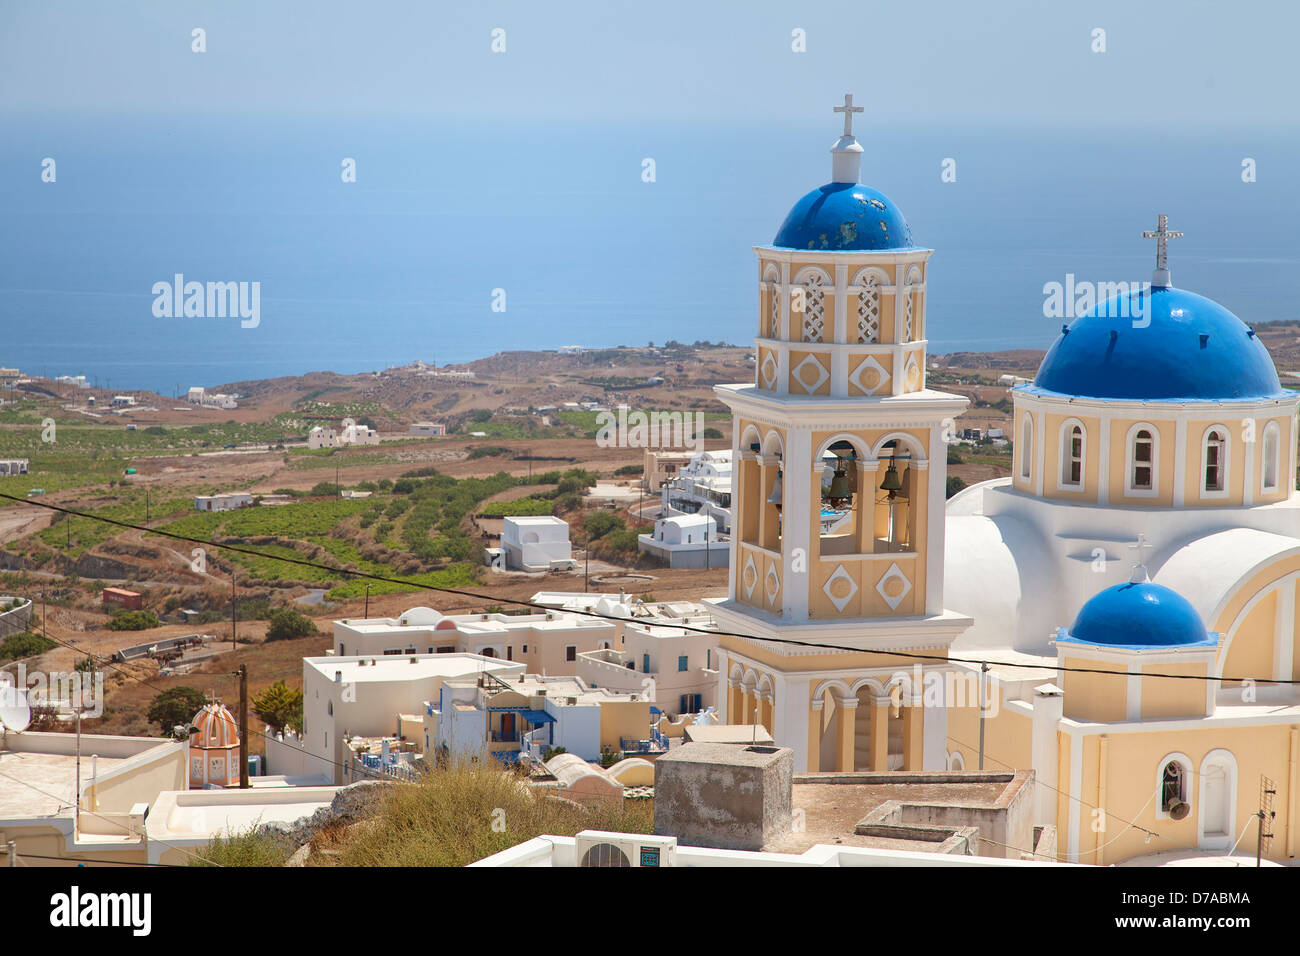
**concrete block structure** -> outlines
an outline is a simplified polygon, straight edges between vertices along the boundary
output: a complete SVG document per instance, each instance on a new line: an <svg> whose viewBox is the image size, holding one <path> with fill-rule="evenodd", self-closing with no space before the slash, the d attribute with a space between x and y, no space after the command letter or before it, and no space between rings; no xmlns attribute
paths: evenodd
<svg viewBox="0 0 1300 956"><path fill-rule="evenodd" d="M682 745L655 760L655 834L675 836L681 845L758 851L790 830L792 818L793 749L764 746L738 747L726 744L691 743Z"/></svg>

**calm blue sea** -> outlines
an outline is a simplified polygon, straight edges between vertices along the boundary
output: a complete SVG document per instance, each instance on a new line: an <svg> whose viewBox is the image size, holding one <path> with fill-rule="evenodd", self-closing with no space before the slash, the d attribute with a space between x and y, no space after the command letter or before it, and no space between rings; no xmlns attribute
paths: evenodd
<svg viewBox="0 0 1300 956"><path fill-rule="evenodd" d="M0 117L0 364L39 374L85 374L110 387L173 390L318 370L361 372L419 359L440 364L478 358L502 349L706 340L749 341L755 324L756 274L752 245L769 242L795 199L827 180L834 123L764 127L470 126L427 118L43 117ZM864 179L895 199L920 243L936 249L929 277L932 351L1047 348L1061 322L1042 317L1044 282L1148 279L1155 250L1139 234L1163 211L1187 236L1170 244L1174 283L1218 299L1248 322L1300 318L1298 140L1265 132L1223 134L1201 140L1153 132L888 129L865 136ZM191 280L261 282L261 325L244 330L237 319L155 318L151 286L179 272ZM57 183L40 182L44 157L56 159ZM356 184L339 179L344 157L357 160ZM1243 157L1257 161L1257 182L1241 182ZM956 159L957 182L941 182L941 161ZM491 311L493 289L506 290L506 312ZM656 182L641 181L645 157L655 160Z"/></svg>

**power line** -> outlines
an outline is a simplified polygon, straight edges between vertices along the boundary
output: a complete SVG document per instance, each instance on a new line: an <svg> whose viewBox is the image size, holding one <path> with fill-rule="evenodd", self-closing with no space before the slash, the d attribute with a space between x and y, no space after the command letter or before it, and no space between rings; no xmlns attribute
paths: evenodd
<svg viewBox="0 0 1300 956"><path fill-rule="evenodd" d="M270 554L251 548L189 536L66 508L45 502L32 501L0 492L0 499L35 505L73 517L81 517L188 543L324 571L354 579L375 581L423 590L504 603L546 611L554 608L534 602L390 577L370 572L341 568L306 559ZM810 648L945 663L969 664L973 666L1012 667L1063 673L1087 673L1128 678L1128 673L1111 669L1024 662L1004 662L873 648L867 649L842 645L705 628L677 622L659 624L696 633ZM1143 672L1143 677L1210 682L1247 682L1274 685L1300 685L1300 680L1292 679L1220 676ZM566 609L569 613L613 621L630 620L590 610Z"/></svg>

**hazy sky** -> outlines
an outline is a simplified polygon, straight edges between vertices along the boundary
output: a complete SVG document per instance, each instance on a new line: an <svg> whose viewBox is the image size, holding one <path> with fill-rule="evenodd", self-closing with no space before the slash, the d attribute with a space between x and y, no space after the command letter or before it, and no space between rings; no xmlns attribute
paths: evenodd
<svg viewBox="0 0 1300 956"><path fill-rule="evenodd" d="M0 110L363 112L499 118L506 134L510 120L617 120L767 122L778 133L783 123L852 89L874 116L891 123L1061 126L1080 131L1127 126L1294 125L1300 4L1292 2L1052 2L1048 0L908 0L904 2L540 2L268 2L264 0L71 2L4 0L0 7ZM206 29L207 53L191 53L191 29ZM506 54L490 52L492 29L506 30ZM792 30L806 30L807 53L791 52ZM1106 29L1106 53L1093 53L1092 30Z"/></svg>

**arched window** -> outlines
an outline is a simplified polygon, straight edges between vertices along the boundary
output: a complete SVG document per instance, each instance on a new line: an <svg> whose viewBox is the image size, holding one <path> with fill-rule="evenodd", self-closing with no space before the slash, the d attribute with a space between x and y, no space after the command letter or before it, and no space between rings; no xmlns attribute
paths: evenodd
<svg viewBox="0 0 1300 956"><path fill-rule="evenodd" d="M1168 814L1178 803L1186 802L1186 773L1180 764L1176 762L1170 762L1164 769L1162 776L1160 797L1162 809Z"/></svg>
<svg viewBox="0 0 1300 956"><path fill-rule="evenodd" d="M1062 427L1059 485L1064 489L1081 490L1083 486L1084 465L1086 448L1086 435L1081 425L1076 422L1067 422Z"/></svg>
<svg viewBox="0 0 1300 956"><path fill-rule="evenodd" d="M1202 493L1210 495L1226 493L1227 486L1228 442L1226 429L1216 426L1206 432L1203 447Z"/></svg>
<svg viewBox="0 0 1300 956"><path fill-rule="evenodd" d="M865 277L857 294L857 342L862 344L879 342L880 330L880 284L878 278L874 275Z"/></svg>
<svg viewBox="0 0 1300 956"><path fill-rule="evenodd" d="M1021 438L1019 451L1020 457L1020 468L1019 473L1022 480L1029 481L1032 475L1033 439L1033 415L1027 412L1023 416L1021 428Z"/></svg>
<svg viewBox="0 0 1300 956"><path fill-rule="evenodd" d="M804 280L802 290L803 307L802 332L802 342L823 342L825 331L825 278L820 272L810 272Z"/></svg>
<svg viewBox="0 0 1300 956"><path fill-rule="evenodd" d="M1192 775L1190 759L1180 753L1167 755L1158 766L1156 783L1157 789L1156 819L1168 819L1175 815L1175 808L1180 804L1190 804L1190 783Z"/></svg>
<svg viewBox="0 0 1300 956"><path fill-rule="evenodd" d="M840 440L829 445L822 457L818 545L820 555L857 553L867 547L871 539L863 529L871 519L870 504L864 504L863 489L859 488L859 459L862 452L847 440Z"/></svg>
<svg viewBox="0 0 1300 956"><path fill-rule="evenodd" d="M1125 493L1130 496L1147 497L1156 495L1158 491L1158 447L1159 433L1154 427L1144 423L1135 426L1129 430L1126 453Z"/></svg>
<svg viewBox="0 0 1300 956"><path fill-rule="evenodd" d="M1261 480L1261 489L1263 493L1277 492L1279 485L1278 475L1279 471L1280 431L1276 422L1271 422L1265 427L1263 443L1263 456Z"/></svg>

